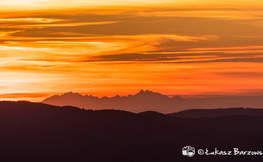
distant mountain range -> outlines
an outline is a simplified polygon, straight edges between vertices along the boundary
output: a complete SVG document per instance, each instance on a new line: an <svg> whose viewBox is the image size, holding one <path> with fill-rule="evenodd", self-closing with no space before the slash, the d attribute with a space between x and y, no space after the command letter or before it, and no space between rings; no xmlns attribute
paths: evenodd
<svg viewBox="0 0 263 162"><path fill-rule="evenodd" d="M64 106L69 105L87 109L91 109L95 110L102 109L115 109L128 111L135 112L139 112L151 110L152 111L158 111L164 113L171 113L189 109L208 109L221 108L240 107L244 107L263 108L263 96L232 96L218 97L196 98L183 98L179 96L175 96L171 98L165 95L147 90L141 90L140 92L134 95L122 96L117 95L117 96L111 98L105 97L99 98L95 96L89 95L84 96L77 93L68 92L62 95L55 95L42 101L43 103L60 106Z"/></svg>
<svg viewBox="0 0 263 162"><path fill-rule="evenodd" d="M128 162L143 161L147 162L200 161L205 162L262 161L262 156L240 155L234 157L233 152L231 156L198 155L197 149L208 149L211 154L215 149L228 151L238 147L239 150L258 151L262 151L263 137L263 116L241 116L230 113L233 116L224 116L213 118L181 118L152 111L137 113L115 110L85 110L70 106L62 107L54 106L41 103L19 102L12 102L2 101L0 105L0 161L55 162L88 162L86 161L99 162L103 161L112 162L119 162L123 161ZM195 157L182 156L182 148L189 145L196 148ZM245 109L243 111L257 111ZM231 111L229 108L225 111Z"/></svg>

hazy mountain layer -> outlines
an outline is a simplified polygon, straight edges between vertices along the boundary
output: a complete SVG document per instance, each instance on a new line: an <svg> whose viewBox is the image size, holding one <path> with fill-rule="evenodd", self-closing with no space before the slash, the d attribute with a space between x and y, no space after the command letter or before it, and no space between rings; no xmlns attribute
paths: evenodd
<svg viewBox="0 0 263 162"><path fill-rule="evenodd" d="M146 90L146 91L141 90L140 92L134 95L130 95L121 97L117 95L117 96L111 98L105 97L100 98L93 96L83 96L77 93L66 93L60 96L56 95L46 99L42 102L45 103L60 106L70 105L87 109L116 109L134 112L139 112L151 110L160 112L165 113L171 113L180 111L188 109L204 109L219 108L240 107L244 107L263 108L263 96L244 96L228 97L224 97L192 98L183 98L179 96L175 96L171 98L165 95Z"/></svg>

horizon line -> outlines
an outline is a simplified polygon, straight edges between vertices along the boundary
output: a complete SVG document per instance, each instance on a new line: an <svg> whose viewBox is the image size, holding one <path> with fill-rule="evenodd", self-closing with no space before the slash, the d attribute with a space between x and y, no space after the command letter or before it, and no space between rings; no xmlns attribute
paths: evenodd
<svg viewBox="0 0 263 162"><path fill-rule="evenodd" d="M214 93L200 94L184 95L176 94L172 95L146 89L147 90L142 89L134 93L133 93L125 95L121 95L117 93L114 94L116 95L101 95L84 92L69 91L65 92L53 93L20 93L0 94L0 101L22 101L37 102L41 102L44 100L53 96L61 96L68 93L78 94L82 96L91 96L99 98L106 98L123 97L127 97L130 95L135 95L141 92L141 91L146 92L151 92L167 96L167 97L172 98L176 96L178 96L184 99L199 98L211 98L230 97L252 97L263 96L263 92L261 93L237 93L219 94Z"/></svg>

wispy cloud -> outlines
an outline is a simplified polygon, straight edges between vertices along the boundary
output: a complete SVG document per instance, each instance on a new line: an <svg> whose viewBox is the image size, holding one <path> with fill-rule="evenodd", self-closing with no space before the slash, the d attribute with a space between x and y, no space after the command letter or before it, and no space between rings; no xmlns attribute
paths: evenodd
<svg viewBox="0 0 263 162"><path fill-rule="evenodd" d="M109 24L118 23L118 21L105 21L103 22L80 22L76 23L78 22L72 23L67 23L53 24L55 23L51 24L36 24L24 25L20 25L23 27L35 27L39 28L44 27L65 27L78 26L93 25L102 25Z"/></svg>
<svg viewBox="0 0 263 162"><path fill-rule="evenodd" d="M193 48L188 50L192 51L196 51L209 52L213 52L230 53L259 53L259 55L262 51L263 53L263 46L242 46L238 47L221 47L205 48Z"/></svg>
<svg viewBox="0 0 263 162"><path fill-rule="evenodd" d="M61 21L66 21L62 19L50 18L33 18L27 17L25 18L0 18L0 22L3 23L7 22L10 23L14 22L29 23L51 23Z"/></svg>
<svg viewBox="0 0 263 162"><path fill-rule="evenodd" d="M158 10L160 11L153 10L149 10L144 12L140 12L136 13L136 15L141 16L147 16L166 17L187 17L206 18L224 19L233 20L246 20L255 19L262 20L263 16L263 11L254 9L228 9L223 9L225 8L220 9L216 8L211 10L206 9L208 8L192 9L187 9L183 10L177 9L176 8L173 10L171 9L167 11L168 10Z"/></svg>

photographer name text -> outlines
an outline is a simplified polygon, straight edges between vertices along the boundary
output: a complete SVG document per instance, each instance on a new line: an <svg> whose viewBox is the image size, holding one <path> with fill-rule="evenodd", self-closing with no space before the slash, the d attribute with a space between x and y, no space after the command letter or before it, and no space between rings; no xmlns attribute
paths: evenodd
<svg viewBox="0 0 263 162"><path fill-rule="evenodd" d="M214 150L210 150L206 148L205 150L201 149L198 150L198 154L201 155L216 156L220 155L222 156L222 155L226 156L235 155L233 156L241 155L256 156L263 155L263 152L260 150L255 151L247 150L241 150L238 148L233 148L233 150L227 150L229 151L224 150L220 150L216 148Z"/></svg>

